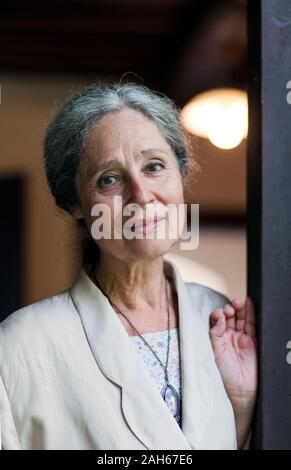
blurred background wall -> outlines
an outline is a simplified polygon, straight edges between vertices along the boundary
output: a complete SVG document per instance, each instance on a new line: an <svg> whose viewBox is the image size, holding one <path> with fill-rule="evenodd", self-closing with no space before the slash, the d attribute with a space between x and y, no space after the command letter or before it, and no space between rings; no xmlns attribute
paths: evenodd
<svg viewBox="0 0 291 470"><path fill-rule="evenodd" d="M42 163L42 137L55 107L69 94L97 80L119 80L123 77L140 82L171 97L181 108L199 93L218 87L245 89L246 71L245 1L160 0L52 1L39 4L30 0L24 4L13 1L2 8L0 52L1 80L0 127L1 131L0 174L1 213L1 318L16 309L67 288L74 279L81 263L78 236L70 218L56 208L46 186ZM209 139L195 136L195 157L201 166L201 170L192 186L185 191L186 202L200 203L200 241L198 249L191 252L181 252L176 245L169 255L178 264L185 279L206 284L232 297L246 295L246 236L245 232L246 164L245 160L246 140L229 150L218 148Z"/></svg>

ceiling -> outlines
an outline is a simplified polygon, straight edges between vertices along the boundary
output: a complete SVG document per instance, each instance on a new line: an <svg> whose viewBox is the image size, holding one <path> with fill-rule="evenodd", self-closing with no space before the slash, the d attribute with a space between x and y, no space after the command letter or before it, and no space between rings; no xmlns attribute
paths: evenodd
<svg viewBox="0 0 291 470"><path fill-rule="evenodd" d="M10 0L1 6L0 27L1 31L0 52L0 63L1 71L89 74L119 79L130 71L139 80L154 88L171 96L179 105L183 105L193 94L209 87L224 84L244 87L246 66L246 30L245 26L246 10L245 0L63 0L42 2L31 0L24 2Z"/></svg>
<svg viewBox="0 0 291 470"><path fill-rule="evenodd" d="M28 0L24 3L11 0L2 5L0 21L0 65L6 100L20 102L23 94L32 108L35 101L41 106L41 96L47 93L49 100L58 93L56 87L63 86L59 77L65 75L67 82L80 83L88 76L90 82L96 78L118 80L133 79L169 96L181 107L196 93L215 86L231 86L246 87L246 0L52 0L41 3L34 0ZM187 202L199 201L203 218L213 220L219 217L240 222L245 218L246 180L245 142L231 151L221 151L204 139L198 139L198 148L193 156L202 167L198 179L186 193ZM48 86L48 80L55 80L54 92ZM26 72L29 79L29 97L25 81ZM17 77L16 81L11 78L11 72ZM5 73L10 77L4 84ZM29 108L26 115L33 111ZM8 97L10 87L12 95Z"/></svg>

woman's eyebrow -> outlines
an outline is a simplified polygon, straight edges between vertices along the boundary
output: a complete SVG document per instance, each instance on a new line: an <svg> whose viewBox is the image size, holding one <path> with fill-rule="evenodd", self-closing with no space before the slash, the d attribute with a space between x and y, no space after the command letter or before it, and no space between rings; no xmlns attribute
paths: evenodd
<svg viewBox="0 0 291 470"><path fill-rule="evenodd" d="M105 169L109 169L116 166L120 165L118 161L114 159L113 159L106 161L98 166L94 166L88 174L88 179L90 179L90 180L96 177L97 174L101 171Z"/></svg>
<svg viewBox="0 0 291 470"><path fill-rule="evenodd" d="M168 152L164 150L155 148L150 148L148 149L142 150L141 152L142 154L147 153L153 153L157 152L162 153L166 155L168 155Z"/></svg>
<svg viewBox="0 0 291 470"><path fill-rule="evenodd" d="M101 170L111 167L115 166L116 165L120 165L120 163L116 160L112 159L107 161L102 164L99 165L94 169L96 173Z"/></svg>
<svg viewBox="0 0 291 470"><path fill-rule="evenodd" d="M119 160L111 159L101 164L94 168L94 175L101 170L116 166L120 166L120 162L117 161ZM155 148L150 148L141 151L141 155L142 154L158 153L156 152L162 153L166 155L169 153L164 150Z"/></svg>

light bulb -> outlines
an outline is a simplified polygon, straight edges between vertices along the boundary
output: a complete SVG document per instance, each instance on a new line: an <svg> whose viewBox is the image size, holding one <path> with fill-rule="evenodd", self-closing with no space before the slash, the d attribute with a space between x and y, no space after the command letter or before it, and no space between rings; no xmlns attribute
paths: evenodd
<svg viewBox="0 0 291 470"><path fill-rule="evenodd" d="M215 89L202 93L191 100L183 109L181 113L181 118L184 125L191 133L208 139L216 146L220 148L227 149L236 147L247 136L248 122L248 106L246 93L240 90L228 88L223 88L219 89Z"/></svg>

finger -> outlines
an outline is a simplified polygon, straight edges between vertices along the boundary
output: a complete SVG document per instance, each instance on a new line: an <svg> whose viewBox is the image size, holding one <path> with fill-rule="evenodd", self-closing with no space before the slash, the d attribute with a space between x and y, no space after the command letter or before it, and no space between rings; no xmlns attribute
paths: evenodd
<svg viewBox="0 0 291 470"><path fill-rule="evenodd" d="M215 324L212 329L211 327L210 333L212 337L222 337L226 330L226 319L222 308L218 309L215 309L220 311L216 313L217 319Z"/></svg>
<svg viewBox="0 0 291 470"><path fill-rule="evenodd" d="M230 304L226 304L223 309L225 317L226 317L226 328L229 329L235 329L235 310Z"/></svg>
<svg viewBox="0 0 291 470"><path fill-rule="evenodd" d="M234 308L239 310L243 309L244 305L244 301L240 299L236 298L235 298L231 301L231 305L232 304Z"/></svg>
<svg viewBox="0 0 291 470"><path fill-rule="evenodd" d="M220 316L221 316L222 310L221 308L217 308L211 313L210 318L210 325L214 327L217 322Z"/></svg>
<svg viewBox="0 0 291 470"><path fill-rule="evenodd" d="M246 334L251 335L249 336L255 337L256 335L256 324L255 311L254 304L251 298L247 297L245 302L246 306L246 315L245 328Z"/></svg>
<svg viewBox="0 0 291 470"><path fill-rule="evenodd" d="M232 300L232 305L235 309L236 313L235 318L236 316L236 324L235 328L237 332L245 331L245 325L246 315L245 302L239 299L236 298Z"/></svg>

